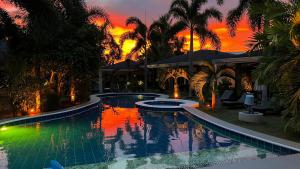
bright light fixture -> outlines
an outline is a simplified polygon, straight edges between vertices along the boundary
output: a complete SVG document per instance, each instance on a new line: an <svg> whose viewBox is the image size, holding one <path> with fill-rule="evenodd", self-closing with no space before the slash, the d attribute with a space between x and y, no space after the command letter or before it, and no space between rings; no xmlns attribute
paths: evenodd
<svg viewBox="0 0 300 169"><path fill-rule="evenodd" d="M2 126L0 130L2 131L6 131L8 128L4 126L3 127Z"/></svg>

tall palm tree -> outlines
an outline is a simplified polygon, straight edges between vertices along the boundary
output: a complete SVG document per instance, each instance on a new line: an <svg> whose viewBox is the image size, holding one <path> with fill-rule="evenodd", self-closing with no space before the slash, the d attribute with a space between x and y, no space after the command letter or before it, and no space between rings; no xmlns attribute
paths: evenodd
<svg viewBox="0 0 300 169"><path fill-rule="evenodd" d="M148 71L147 67L148 61L147 53L148 33L148 29L145 23L142 22L139 18L135 17L129 17L126 21L126 26L133 25L136 27L131 31L126 32L120 36L120 46L122 47L123 45L126 40L135 40L136 42L136 44L129 54L129 57L131 57L135 54L140 55L138 54L142 54L144 57L144 90L147 91L148 89L147 82L148 84Z"/></svg>
<svg viewBox="0 0 300 169"><path fill-rule="evenodd" d="M207 40L210 40L212 45L218 50L221 48L221 42L217 34L208 28L208 20L212 18L217 20L221 22L222 20L222 13L215 8L211 8L203 10L203 6L207 3L207 0L173 0L171 7L169 12L177 19L180 24L184 25L184 27L190 31L190 42L189 65L189 72L191 77L193 73L192 63L193 59L192 57L193 55L194 45L193 47L194 34L199 37L202 46ZM191 89L189 89L189 97L191 94ZM220 3L222 1L217 1Z"/></svg>
<svg viewBox="0 0 300 169"><path fill-rule="evenodd" d="M204 102L205 100L204 96L203 95L203 88L206 84L210 87L212 96L211 101L211 106L213 111L215 110L216 102L216 92L217 84L220 79L225 77L233 80L234 82L235 76L235 72L232 67L218 66L211 62L205 61L201 61L200 65L203 69L192 77L191 82L191 86L196 92L200 99L200 101Z"/></svg>

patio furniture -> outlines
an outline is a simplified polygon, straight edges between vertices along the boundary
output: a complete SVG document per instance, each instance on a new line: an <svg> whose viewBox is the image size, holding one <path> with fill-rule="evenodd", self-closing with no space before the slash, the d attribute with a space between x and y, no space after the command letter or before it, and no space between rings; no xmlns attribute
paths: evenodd
<svg viewBox="0 0 300 169"><path fill-rule="evenodd" d="M235 101L225 100L222 102L223 105L233 107L243 107L244 105L244 103L246 95L245 92L239 99Z"/></svg>
<svg viewBox="0 0 300 169"><path fill-rule="evenodd" d="M225 90L220 98L221 101L230 100L234 92L232 91L234 90Z"/></svg>
<svg viewBox="0 0 300 169"><path fill-rule="evenodd" d="M275 114L275 112L274 105L273 107L271 101L265 101L267 102L263 102L257 105L253 106L253 110L259 112L264 113L262 114L267 114L267 113L267 112L271 112ZM271 114L272 113L268 113L269 114Z"/></svg>

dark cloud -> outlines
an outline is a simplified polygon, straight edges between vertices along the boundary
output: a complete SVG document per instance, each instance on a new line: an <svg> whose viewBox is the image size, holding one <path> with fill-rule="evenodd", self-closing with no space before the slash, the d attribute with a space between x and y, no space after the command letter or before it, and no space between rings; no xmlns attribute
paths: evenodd
<svg viewBox="0 0 300 169"><path fill-rule="evenodd" d="M137 16L141 18L144 18L145 14L145 9L147 12L147 19L151 21L156 19L161 15L165 14L169 9L170 3L171 5L172 0L87 0L88 4L91 5L97 5L101 6L105 9L110 13L117 15L126 16L126 17L131 16ZM239 0L225 0L225 4L221 7L216 4L216 0L208 0L206 7L212 7L212 6L216 7L220 10L226 15L229 9L231 9L236 6L237 6Z"/></svg>

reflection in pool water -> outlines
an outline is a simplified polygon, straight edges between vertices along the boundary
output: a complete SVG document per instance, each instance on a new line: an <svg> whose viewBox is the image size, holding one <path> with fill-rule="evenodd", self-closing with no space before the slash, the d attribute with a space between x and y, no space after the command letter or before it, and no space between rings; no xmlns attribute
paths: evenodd
<svg viewBox="0 0 300 169"><path fill-rule="evenodd" d="M147 168L159 168L182 167L188 166L193 167L200 167L207 166L222 162L228 162L240 159L250 159L272 157L277 155L266 151L237 142L222 136L206 128L195 120L188 117L181 112L160 112L142 111L134 108L134 103L138 100L137 96L118 96L103 98L104 106L103 110L95 110L73 117L56 121L36 123L28 126L24 126L8 127L7 130L0 132L0 168L21 169L37 169L49 166L50 160L57 160L63 165L73 169L78 168ZM147 97L142 97L145 99L151 99Z"/></svg>

